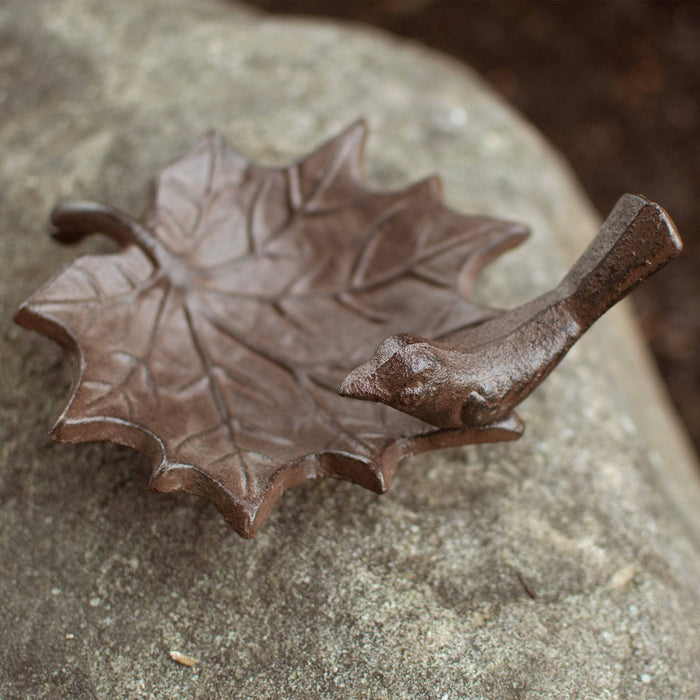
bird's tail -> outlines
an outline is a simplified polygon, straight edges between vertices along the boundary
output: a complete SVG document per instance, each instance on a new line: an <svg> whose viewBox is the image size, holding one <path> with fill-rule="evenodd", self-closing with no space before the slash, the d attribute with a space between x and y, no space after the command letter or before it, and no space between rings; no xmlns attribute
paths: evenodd
<svg viewBox="0 0 700 700"><path fill-rule="evenodd" d="M621 197L601 228L599 233L559 285L559 291L573 303L571 309L584 327L591 325L597 318L630 292L639 284L678 255L682 249L682 243L674 224L666 212L658 205L640 196L626 194Z"/></svg>

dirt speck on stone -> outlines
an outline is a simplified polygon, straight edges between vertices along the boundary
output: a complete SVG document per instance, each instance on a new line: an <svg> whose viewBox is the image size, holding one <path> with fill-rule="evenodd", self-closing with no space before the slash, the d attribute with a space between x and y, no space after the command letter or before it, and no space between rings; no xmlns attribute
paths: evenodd
<svg viewBox="0 0 700 700"><path fill-rule="evenodd" d="M170 658L179 664L192 668L198 663L194 658L188 655L175 650L168 651Z"/></svg>

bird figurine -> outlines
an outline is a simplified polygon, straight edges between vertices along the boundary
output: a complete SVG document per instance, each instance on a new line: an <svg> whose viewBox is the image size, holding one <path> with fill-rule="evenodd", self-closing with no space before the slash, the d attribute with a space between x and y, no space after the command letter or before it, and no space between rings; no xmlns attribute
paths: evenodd
<svg viewBox="0 0 700 700"><path fill-rule="evenodd" d="M620 198L596 237L563 279L554 289L521 306L478 324L434 340L407 333L392 336L382 342L369 361L353 370L343 382L339 392L344 396L386 404L440 428L482 427L500 423L542 382L584 332L607 310L681 252L682 244L675 225L660 206L640 196L625 194Z"/></svg>

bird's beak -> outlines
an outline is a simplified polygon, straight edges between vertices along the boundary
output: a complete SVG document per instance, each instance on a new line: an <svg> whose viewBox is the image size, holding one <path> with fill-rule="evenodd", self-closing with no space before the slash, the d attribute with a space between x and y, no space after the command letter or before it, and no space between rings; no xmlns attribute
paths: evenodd
<svg viewBox="0 0 700 700"><path fill-rule="evenodd" d="M352 398L370 401L380 401L382 397L380 395L380 390L377 386L374 362L370 361L351 371L344 380L339 391L340 395L347 397Z"/></svg>

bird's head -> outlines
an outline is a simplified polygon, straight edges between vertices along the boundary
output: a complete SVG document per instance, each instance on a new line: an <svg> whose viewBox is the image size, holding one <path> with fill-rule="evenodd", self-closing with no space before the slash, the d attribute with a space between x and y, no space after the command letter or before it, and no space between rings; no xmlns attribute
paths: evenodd
<svg viewBox="0 0 700 700"><path fill-rule="evenodd" d="M340 394L352 398L381 402L440 428L455 428L467 426L480 426L493 422L497 417L498 402L494 403L482 383L475 378L463 356L457 364L451 350L440 343L409 334L401 334L390 337L381 344L369 361L353 370L342 383Z"/></svg>
<svg viewBox="0 0 700 700"><path fill-rule="evenodd" d="M353 370L344 380L340 389L341 395L359 399L382 402L404 409L420 403L425 396L426 392L430 392L440 374L440 348L431 341L411 334L398 334L390 337L381 343L369 361Z"/></svg>

